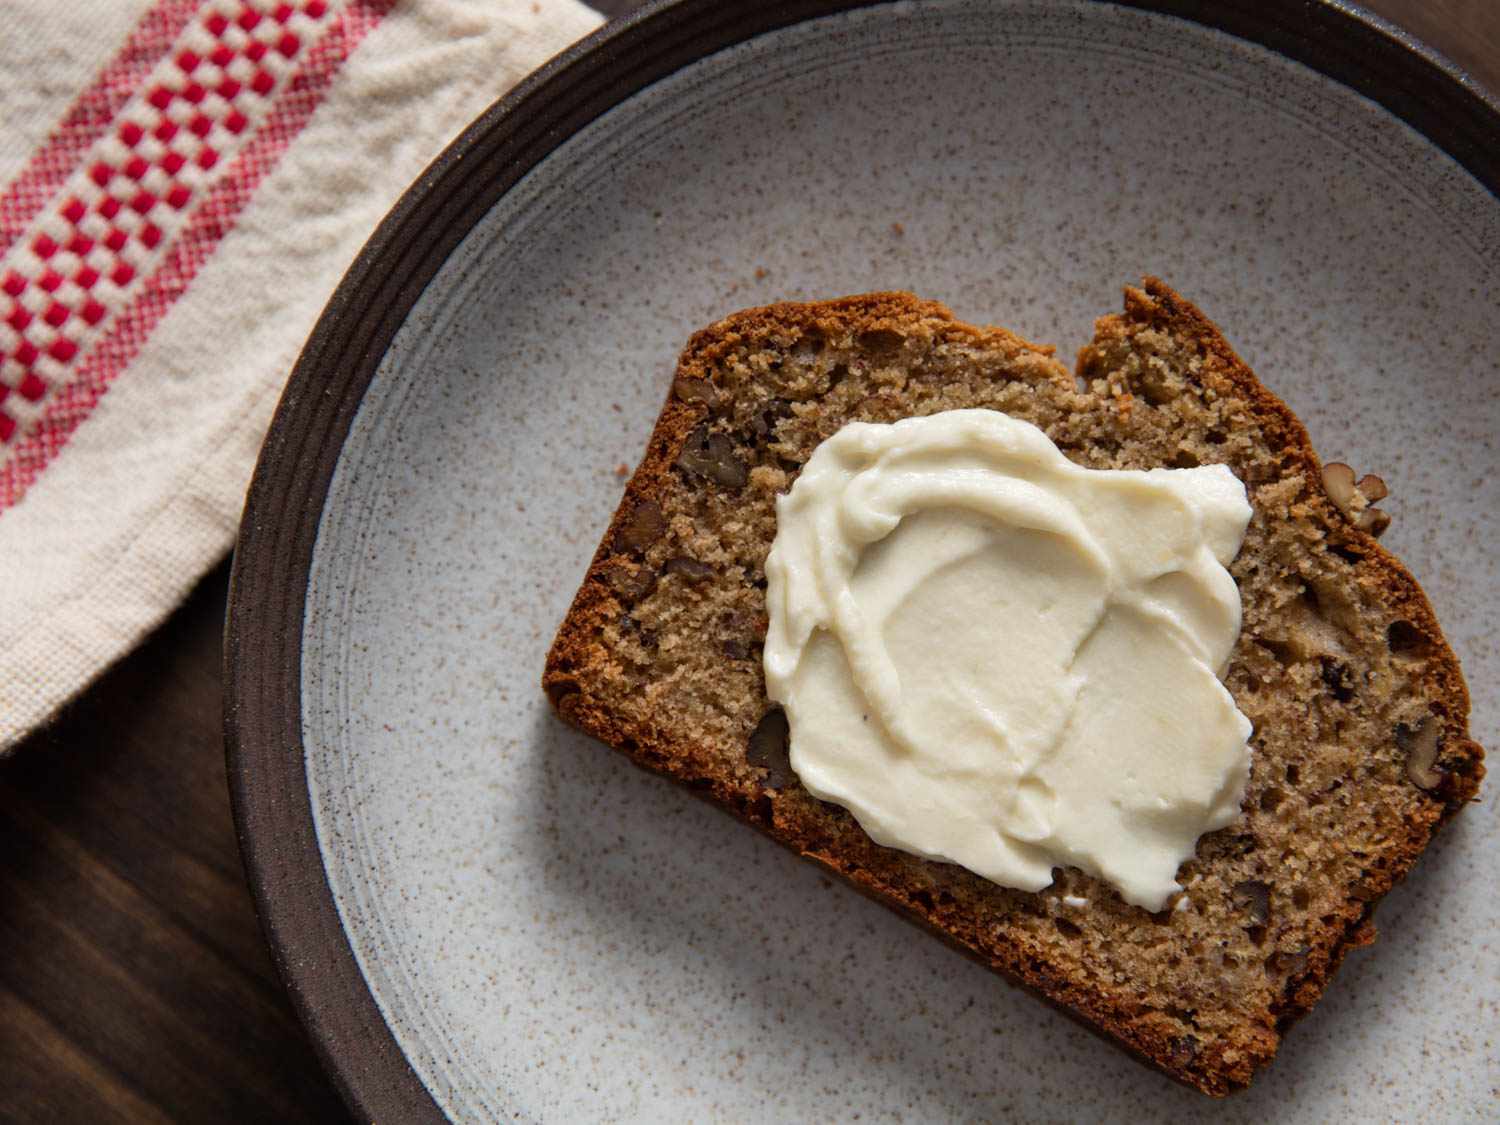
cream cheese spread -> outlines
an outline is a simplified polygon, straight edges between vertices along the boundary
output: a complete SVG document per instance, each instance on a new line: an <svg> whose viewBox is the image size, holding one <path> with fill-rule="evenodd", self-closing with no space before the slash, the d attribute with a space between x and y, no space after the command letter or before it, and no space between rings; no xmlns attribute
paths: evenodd
<svg viewBox="0 0 1500 1125"><path fill-rule="evenodd" d="M876 842L925 857L953 862L1001 885L1032 891L1049 885L1054 867L1072 865L1108 881L1128 902L1156 911L1179 889L1174 874L1201 835L1235 819L1249 773L1251 727L1220 680L1242 623L1238 589L1226 568L1239 550L1251 513L1242 484L1223 466L1141 471L1090 470L1071 463L1039 428L992 410L959 410L882 425L851 422L816 448L790 492L777 499L777 534L766 564L769 627L763 656L768 694L788 713L791 765L811 794L846 807Z"/></svg>

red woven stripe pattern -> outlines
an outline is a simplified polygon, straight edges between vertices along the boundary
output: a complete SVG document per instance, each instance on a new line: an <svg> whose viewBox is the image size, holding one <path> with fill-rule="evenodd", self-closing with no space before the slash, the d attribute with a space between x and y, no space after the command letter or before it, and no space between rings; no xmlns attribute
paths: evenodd
<svg viewBox="0 0 1500 1125"><path fill-rule="evenodd" d="M119 51L71 107L21 173L0 196L0 256L6 253L76 168L81 157L105 133L118 112L186 28L204 0L169 0L150 9Z"/></svg>
<svg viewBox="0 0 1500 1125"><path fill-rule="evenodd" d="M259 186L312 115L343 63L395 0L352 0L343 7L319 1L219 0L206 8L144 79L66 182L63 190L6 255L0 276L0 512L16 503L137 354L156 325L185 291Z"/></svg>

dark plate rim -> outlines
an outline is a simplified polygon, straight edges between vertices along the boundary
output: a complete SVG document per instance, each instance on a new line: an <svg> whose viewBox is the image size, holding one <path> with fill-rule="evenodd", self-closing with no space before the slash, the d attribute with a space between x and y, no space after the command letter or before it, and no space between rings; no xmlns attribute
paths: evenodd
<svg viewBox="0 0 1500 1125"><path fill-rule="evenodd" d="M335 291L290 376L265 440L247 496L231 574L224 648L224 726L231 797L238 838L257 911L276 967L315 1050L352 1112L366 1120L438 1122L445 1116L398 1047L358 967L328 886L313 822L300 734L301 635L308 575L328 487L352 418L387 347L420 294L458 242L503 194L556 147L614 105L690 62L778 27L871 4L874 0L656 0L634 14L611 22L553 59L485 112L423 172L377 229ZM1302 62L1379 103L1443 149L1491 192L1500 197L1500 101L1452 63L1389 22L1345 0L1123 0L1124 5L1173 15L1223 31Z"/></svg>

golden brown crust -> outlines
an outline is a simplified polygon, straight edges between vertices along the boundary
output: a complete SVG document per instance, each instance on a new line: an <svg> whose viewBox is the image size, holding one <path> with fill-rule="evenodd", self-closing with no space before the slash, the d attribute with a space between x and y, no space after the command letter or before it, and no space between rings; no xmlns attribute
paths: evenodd
<svg viewBox="0 0 1500 1125"><path fill-rule="evenodd" d="M902 293L879 293L812 304L779 304L735 314L693 335L649 444L548 656L542 685L563 719L705 797L1187 1084L1215 1096L1241 1089L1274 1054L1283 1030L1315 1002L1347 950L1373 940L1373 905L1411 866L1437 827L1473 797L1483 774L1482 751L1467 737L1468 696L1457 664L1418 585L1401 565L1332 503L1321 484L1320 465L1301 423L1248 370L1205 316L1156 278L1126 292L1125 312L1101 319L1077 373L1094 381L1085 393L1046 349L1003 330L962 325L945 307ZM1251 432L1260 446L1193 446L1204 457L1216 450L1246 479L1258 514L1251 535L1265 559L1299 541L1316 562L1301 577L1327 598L1367 653L1372 633L1401 625L1405 657L1380 656L1357 691L1342 679L1359 660L1299 652L1283 628L1301 604L1270 594L1298 576L1235 575L1265 606L1247 604L1246 634L1229 676L1238 700L1264 678L1335 674L1329 754L1286 766L1286 779L1258 771L1246 800L1245 825L1200 842L1199 858L1184 865L1200 928L1131 908L1078 872L1064 872L1054 891L1029 896L871 843L843 811L823 804L747 755L744 737L765 706L759 668L737 649L720 683L713 650L689 651L707 620L764 618L757 569L768 542L769 497L789 485L798 457L852 416L889 420L919 400L923 412L959 403L1030 413L1075 459L1103 464L1162 464L1166 428L1148 413L1179 408L1225 429ZM1275 887L1276 924L1242 926L1223 901L1251 875L1270 881L1253 850L1279 831L1277 803L1296 794L1301 825L1323 825L1351 791L1382 819L1358 855L1315 855L1338 875L1291 890ZM1188 957L1214 927L1233 926L1234 980L1254 982L1244 957L1265 956L1264 983L1244 986L1231 1013L1201 1011L1199 982L1173 979L1172 942ZM1438 781L1430 794L1402 781L1400 735L1429 712L1441 724ZM1364 758L1337 743L1394 717L1411 720ZM1086 890L1096 904L1083 929L1060 913L1057 901L1066 887ZM702 454L720 486L701 487L681 459L711 433L723 441ZM1272 715L1258 757L1280 769L1302 725L1278 740ZM1428 712L1397 709L1378 687L1407 676ZM837 366L809 357L800 383L789 378L797 350L817 345L843 358ZM1152 973L1151 982L1118 982L1106 972L1112 944L1121 965ZM650 616L670 651L645 641ZM698 570L710 575L708 594L688 588ZM757 421L768 400L784 421ZM967 372L964 389L933 388ZM939 374L922 383L921 363Z"/></svg>

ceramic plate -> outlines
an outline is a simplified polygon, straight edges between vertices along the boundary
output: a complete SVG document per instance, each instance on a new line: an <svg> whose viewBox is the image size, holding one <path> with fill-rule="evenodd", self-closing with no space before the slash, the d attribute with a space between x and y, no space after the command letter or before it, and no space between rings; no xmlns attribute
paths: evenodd
<svg viewBox="0 0 1500 1125"><path fill-rule="evenodd" d="M1491 798L1466 812L1379 911L1380 943L1351 957L1328 995L1250 1092L1220 1106L1178 1087L768 842L555 722L538 688L542 658L665 396L675 356L693 329L747 304L906 288L1072 353L1142 273L1159 273L1209 312L1252 366L1305 420L1322 455L1381 473L1392 489L1390 544L1423 582L1467 668L1476 738L1495 746L1500 714L1494 513L1500 510L1500 201L1500 114L1458 74L1348 5L1283 2L1119 6L1086 0L760 5L703 1L662 5L576 48L483 118L419 181L376 236L335 298L292 379L260 463L236 560L228 659L232 773L248 865L280 969L336 1080L364 1118L483 1120L1163 1120L1493 1119L1496 1109L1500 902L1488 888L1500 832Z"/></svg>

